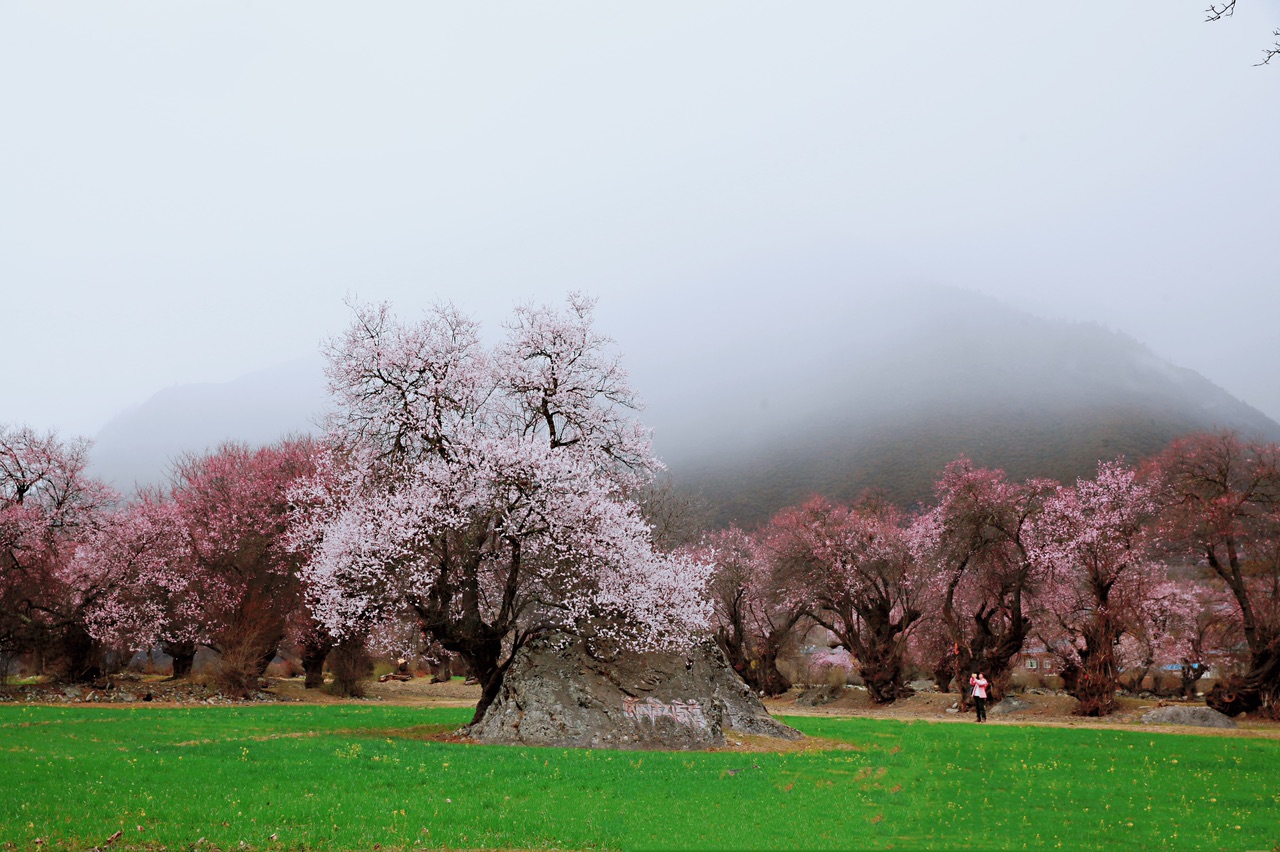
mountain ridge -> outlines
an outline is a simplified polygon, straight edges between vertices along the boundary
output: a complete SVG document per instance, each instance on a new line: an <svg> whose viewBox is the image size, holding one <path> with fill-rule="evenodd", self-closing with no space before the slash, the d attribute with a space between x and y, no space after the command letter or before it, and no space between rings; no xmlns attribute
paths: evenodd
<svg viewBox="0 0 1280 852"><path fill-rule="evenodd" d="M944 465L963 453L978 464L1004 468L1012 477L1047 476L1062 480L1090 474L1100 458L1148 456L1179 434L1223 427L1271 440L1280 440L1280 425L1199 374L1157 356L1142 343L1096 324L1042 318L973 292L937 287L912 287L885 294L842 293L821 311L809 313L779 298L773 320L711 345L673 318L662 336L641 340L624 361L649 405L642 418L654 431L654 444L680 488L703 493L718 523L756 524L776 510L817 493L848 501L870 488L907 505L927 500ZM322 359L317 354L221 383L170 387L118 415L97 435L91 470L121 487L162 482L173 460L185 453L205 451L228 439L265 444L295 433L313 431L326 402ZM803 322L807 339L800 345L788 345L788 328Z"/></svg>
<svg viewBox="0 0 1280 852"><path fill-rule="evenodd" d="M847 502L869 488L905 505L927 501L945 464L963 454L980 465L1003 468L1012 477L1046 476L1063 481L1093 474L1097 461L1122 455L1134 460L1155 453L1172 439L1191 432L1225 428L1268 440L1280 440L1280 425L1192 370L1171 364L1134 339L1096 324L1043 319L973 293L926 289L933 303L908 330L900 326L864 346L854 342L827 356L843 366L828 373L826 399L805 401L803 390L774 393L789 414L762 430L723 423L708 431L698 452L675 446L664 452L680 485L707 498L717 523L757 524L778 509L819 493ZM884 307L896 314L912 307L905 301Z"/></svg>

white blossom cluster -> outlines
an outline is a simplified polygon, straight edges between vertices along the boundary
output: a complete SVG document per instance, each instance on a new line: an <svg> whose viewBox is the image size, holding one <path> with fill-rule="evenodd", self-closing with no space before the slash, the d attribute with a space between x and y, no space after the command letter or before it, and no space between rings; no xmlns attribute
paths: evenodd
<svg viewBox="0 0 1280 852"><path fill-rule="evenodd" d="M329 380L334 406L329 418L329 448L317 474L293 491L300 513L293 544L309 554L304 571L316 615L335 636L353 635L405 612L416 614L426 631L445 642L457 635L507 635L546 627L590 631L646 648L673 647L705 631L710 617L705 589L710 569L690 558L669 556L653 548L651 531L629 495L661 468L650 449L648 433L628 416L636 405L625 375L591 324L592 301L573 295L566 311L527 307L517 310L502 345L482 346L477 325L450 306L437 307L415 325L397 322L386 306L358 308L351 328L329 346Z"/></svg>

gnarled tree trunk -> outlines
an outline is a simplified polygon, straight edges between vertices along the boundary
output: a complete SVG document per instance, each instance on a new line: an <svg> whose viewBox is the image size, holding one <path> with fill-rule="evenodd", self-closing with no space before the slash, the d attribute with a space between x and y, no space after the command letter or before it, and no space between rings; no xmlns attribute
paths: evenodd
<svg viewBox="0 0 1280 852"><path fill-rule="evenodd" d="M1196 698L1196 689L1198 681L1204 676L1208 667L1199 662L1192 662L1185 658L1180 661L1180 675L1181 679L1180 688L1183 697L1188 700Z"/></svg>
<svg viewBox="0 0 1280 852"><path fill-rule="evenodd" d="M780 650L774 642L769 642L761 650L759 656L748 664L747 669L743 674L744 679L755 692L771 697L785 694L791 687L791 681L776 667Z"/></svg>
<svg viewBox="0 0 1280 852"><path fill-rule="evenodd" d="M329 655L329 665L334 677L333 690L339 694L348 697L362 697L366 694L363 682L372 674L372 661L368 653L364 636L353 639L347 639L338 643Z"/></svg>
<svg viewBox="0 0 1280 852"><path fill-rule="evenodd" d="M497 697L502 686L504 676L512 658L502 661L502 640L491 638L487 640L479 640L462 645L446 641L441 642L448 650L458 653L481 686L481 695L471 724L479 722Z"/></svg>
<svg viewBox="0 0 1280 852"><path fill-rule="evenodd" d="M331 637L326 634L311 633L304 641L299 643L299 651L304 673L304 689L316 689L324 686L324 664L335 644Z"/></svg>
<svg viewBox="0 0 1280 852"><path fill-rule="evenodd" d="M1274 718L1280 716L1280 637L1276 637L1270 645L1251 655L1250 669L1243 675L1234 675L1225 682L1216 684L1205 697L1208 706L1228 716L1234 716L1243 713L1260 713Z"/></svg>
<svg viewBox="0 0 1280 852"><path fill-rule="evenodd" d="M1080 663L1069 662L1063 665L1062 676L1068 693L1077 699L1078 704L1074 714L1089 717L1110 715L1116 709L1115 692L1117 684L1117 671L1114 642L1086 637L1086 648L1080 652Z"/></svg>
<svg viewBox="0 0 1280 852"><path fill-rule="evenodd" d="M195 658L198 648L194 642L163 642L161 646L162 651L172 658L172 667L171 680L178 680L187 678L191 675Z"/></svg>
<svg viewBox="0 0 1280 852"><path fill-rule="evenodd" d="M887 704L914 694L914 690L905 683L905 632L922 615L919 611L909 610L894 618L891 606L886 602L880 602L876 605L867 607L856 616L846 612L838 621L824 623L855 656L859 673L873 702L877 704Z"/></svg>
<svg viewBox="0 0 1280 852"><path fill-rule="evenodd" d="M60 647L62 658L61 664L65 677L74 682L87 682L102 677L105 672L102 649L99 643L94 640L82 626L73 623L66 626L62 632Z"/></svg>
<svg viewBox="0 0 1280 852"><path fill-rule="evenodd" d="M1027 624L1021 613L1021 595L1010 595L1013 602L1009 609L1013 616L1006 620L997 620L998 608L984 604L971 617L972 633L967 635L949 602L944 615L956 640L952 657L954 677L959 689L961 710L970 708L970 694L967 688L971 674L984 673L989 682L988 701L992 705L1008 694L1012 671L1012 660L1022 649L1026 636Z"/></svg>

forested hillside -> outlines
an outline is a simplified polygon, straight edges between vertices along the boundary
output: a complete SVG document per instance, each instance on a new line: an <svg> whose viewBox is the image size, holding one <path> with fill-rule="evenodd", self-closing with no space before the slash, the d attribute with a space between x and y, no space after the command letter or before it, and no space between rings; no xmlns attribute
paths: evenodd
<svg viewBox="0 0 1280 852"><path fill-rule="evenodd" d="M933 482L945 464L963 453L980 465L1004 468L1012 477L1045 476L1067 481L1094 472L1098 460L1121 456L1136 460L1159 450L1172 438L1197 430L1228 428L1273 440L1280 439L1280 426L1193 371L1173 366L1130 338L1097 325L1046 320L967 292L939 288L915 290L915 298L881 302L843 316L847 335L829 337L822 360L807 352L772 351L744 354L740 364L703 365L729 380L706 381L706 411L667 409L664 399L655 399L650 419L656 426L659 447L681 487L702 492L718 523L752 524L816 492L845 501L873 488L904 505L929 500ZM735 420L706 413L736 411Z"/></svg>

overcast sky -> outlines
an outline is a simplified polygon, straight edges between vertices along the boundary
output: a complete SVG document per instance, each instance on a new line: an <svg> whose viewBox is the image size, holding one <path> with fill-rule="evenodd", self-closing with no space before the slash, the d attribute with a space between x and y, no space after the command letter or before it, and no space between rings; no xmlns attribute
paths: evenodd
<svg viewBox="0 0 1280 852"><path fill-rule="evenodd" d="M1233 20L1203 23L1205 0L1043 3L453 3L4 3L0 5L0 421L92 435L115 414L171 384L218 381L310 354L349 319L343 296L392 301L404 315L446 298L495 326L518 300L558 300L570 288L600 296L599 322L627 350L677 328L676 352L695 334L713 340L774 322L778 300L805 300L820 312L833 288L923 282L972 288L1049 315L1094 320L1123 331L1280 419L1280 155L1280 67L1254 67L1280 25L1278 0L1242 0Z"/></svg>

